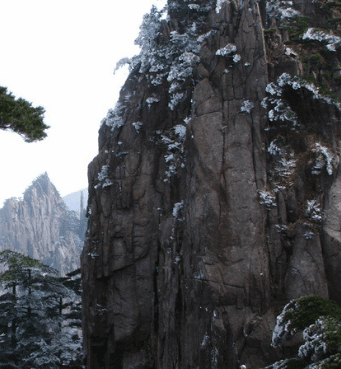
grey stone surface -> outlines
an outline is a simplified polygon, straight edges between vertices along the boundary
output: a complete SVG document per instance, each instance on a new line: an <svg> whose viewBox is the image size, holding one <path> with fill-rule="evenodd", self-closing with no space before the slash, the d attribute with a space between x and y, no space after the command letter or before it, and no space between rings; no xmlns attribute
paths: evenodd
<svg viewBox="0 0 341 369"><path fill-rule="evenodd" d="M200 61L193 70L193 79L182 86L183 94L176 108L170 108L169 81L155 87L147 72L140 72L139 66L132 70L121 92L120 101L124 108L122 126L113 129L104 123L99 132L99 154L89 166L89 214L88 235L81 258L83 281L83 329L87 368L139 368L143 369L200 368L233 369L244 363L249 369L264 366L287 352L275 352L270 343L276 315L289 299L310 293L338 299L340 232L338 212L341 201L339 188L338 159L340 113L337 107L313 96L312 91L283 87L281 98L290 108L290 116L297 115L299 126L268 120L269 110L262 103L267 94L266 87L283 73L303 74L303 66L297 54L306 48L304 43L287 56L285 43L291 36L281 25L280 15L264 20L264 2L246 1L226 1L218 14L212 1L204 1L202 5L213 6L212 11L200 17L186 8L183 1L170 1L169 23L163 23L162 44L170 45L170 31L180 32L195 19L202 32L214 31L200 44ZM302 0L293 3L298 10L319 18L319 5ZM240 59L215 54L229 43L234 44ZM180 124L186 132L186 139L179 141L176 129ZM328 173L327 150L333 159L332 173ZM277 144L277 152L270 154L270 142ZM147 104L146 99L157 95L158 102ZM107 179L98 179L105 166L107 170ZM135 122L143 122L139 131L133 127ZM335 86L334 93L340 95L340 89Z"/></svg>

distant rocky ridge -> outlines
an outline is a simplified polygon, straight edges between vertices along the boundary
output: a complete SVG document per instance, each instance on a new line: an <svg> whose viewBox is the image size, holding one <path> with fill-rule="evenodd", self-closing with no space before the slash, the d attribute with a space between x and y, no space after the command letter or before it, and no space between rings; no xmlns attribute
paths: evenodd
<svg viewBox="0 0 341 369"><path fill-rule="evenodd" d="M57 269L62 275L79 268L79 256L83 246L85 220L80 221L79 214L73 211L69 210L55 187L51 182L46 172L39 176L25 192L22 199L11 198L6 200L2 209L0 209L0 251L7 249L18 252L38 260Z"/></svg>

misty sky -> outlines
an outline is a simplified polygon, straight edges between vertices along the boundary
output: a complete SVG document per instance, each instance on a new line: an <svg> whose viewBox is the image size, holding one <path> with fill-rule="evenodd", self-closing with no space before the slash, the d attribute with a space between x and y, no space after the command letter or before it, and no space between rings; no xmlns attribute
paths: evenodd
<svg viewBox="0 0 341 369"><path fill-rule="evenodd" d="M128 1L106 0L89 1L85 0L1 0L0 5L0 31L1 35L0 64L0 86L6 86L15 96L25 98L35 106L42 105L46 110L45 123L51 127L48 131L48 138L41 142L28 144L16 133L0 131L0 170L1 174L0 189L0 206L8 197L20 197L33 180L46 171L62 196L87 187L87 165L97 153L98 128L102 119L106 116L108 109L114 107L118 96L119 90L127 75L127 69L122 69L114 76L113 71L117 61L123 57L136 55L140 50L134 44L144 14L150 10L152 3L162 8L166 0L132 0Z"/></svg>

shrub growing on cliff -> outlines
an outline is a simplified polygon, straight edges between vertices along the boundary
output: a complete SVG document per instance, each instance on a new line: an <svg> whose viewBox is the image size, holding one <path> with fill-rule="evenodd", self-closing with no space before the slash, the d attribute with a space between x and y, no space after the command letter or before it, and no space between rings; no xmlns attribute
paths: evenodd
<svg viewBox="0 0 341 369"><path fill-rule="evenodd" d="M200 60L199 55L201 43L216 31L207 31L205 25L205 19L210 10L214 9L216 5L216 0L205 0L198 3L194 0L193 2L168 1L167 7L159 11L154 5L149 14L144 15L139 34L134 43L140 47L140 54L130 58L123 58L116 65L115 71L125 64L129 64L130 70L142 74L152 86L157 87L169 83L168 96L168 107L173 111L182 104L189 103L191 95L187 92L196 84L196 66ZM126 101L119 101L114 109L109 110L107 117L101 121L113 129L121 127L124 123L125 105ZM176 30L168 32L168 27L164 27L164 18L167 12L169 17L178 19L179 23ZM154 97L148 97L145 101L149 108L153 102L160 101L156 93ZM235 57L234 62L238 62L239 55L232 54L231 58Z"/></svg>
<svg viewBox="0 0 341 369"><path fill-rule="evenodd" d="M277 318L277 323L273 332L272 343L274 347L280 346L299 331L303 331L303 336L304 344L301 345L298 352L298 358L288 359L275 363L266 369L282 368L280 369L299 368L320 369L341 368L341 309L335 302L321 298L323 297L310 295L291 301L284 307L282 312Z"/></svg>
<svg viewBox="0 0 341 369"><path fill-rule="evenodd" d="M11 130L21 135L27 143L44 139L47 135L45 131L50 127L43 122L43 116L45 111L43 107L33 107L31 103L21 98L16 99L15 96L8 92L6 87L0 87L0 129Z"/></svg>

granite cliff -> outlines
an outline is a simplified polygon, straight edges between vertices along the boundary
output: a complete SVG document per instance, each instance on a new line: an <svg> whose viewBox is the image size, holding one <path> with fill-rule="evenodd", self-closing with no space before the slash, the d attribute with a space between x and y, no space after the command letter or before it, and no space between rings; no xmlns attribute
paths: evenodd
<svg viewBox="0 0 341 369"><path fill-rule="evenodd" d="M84 222L80 222L78 214L69 210L53 184L51 182L46 172L39 176L25 191L21 200L13 198L6 200L2 209L0 209L0 250L12 250L38 260L47 265L51 266L59 271L61 275L65 274L79 268L79 256L83 246L84 234Z"/></svg>
<svg viewBox="0 0 341 369"><path fill-rule="evenodd" d="M309 294L317 294L341 304L341 237L340 218L341 201L340 140L341 56L340 3L326 0L258 1L252 0L202 1L168 0L167 20L155 8L145 17L137 43L141 46L141 54L129 60L131 70L115 108L109 111L99 131L99 154L89 165L88 231L81 259L83 283L83 331L87 368L232 369L244 364L249 368L261 367L291 352L290 345L280 352L269 346L276 315L289 299Z"/></svg>

